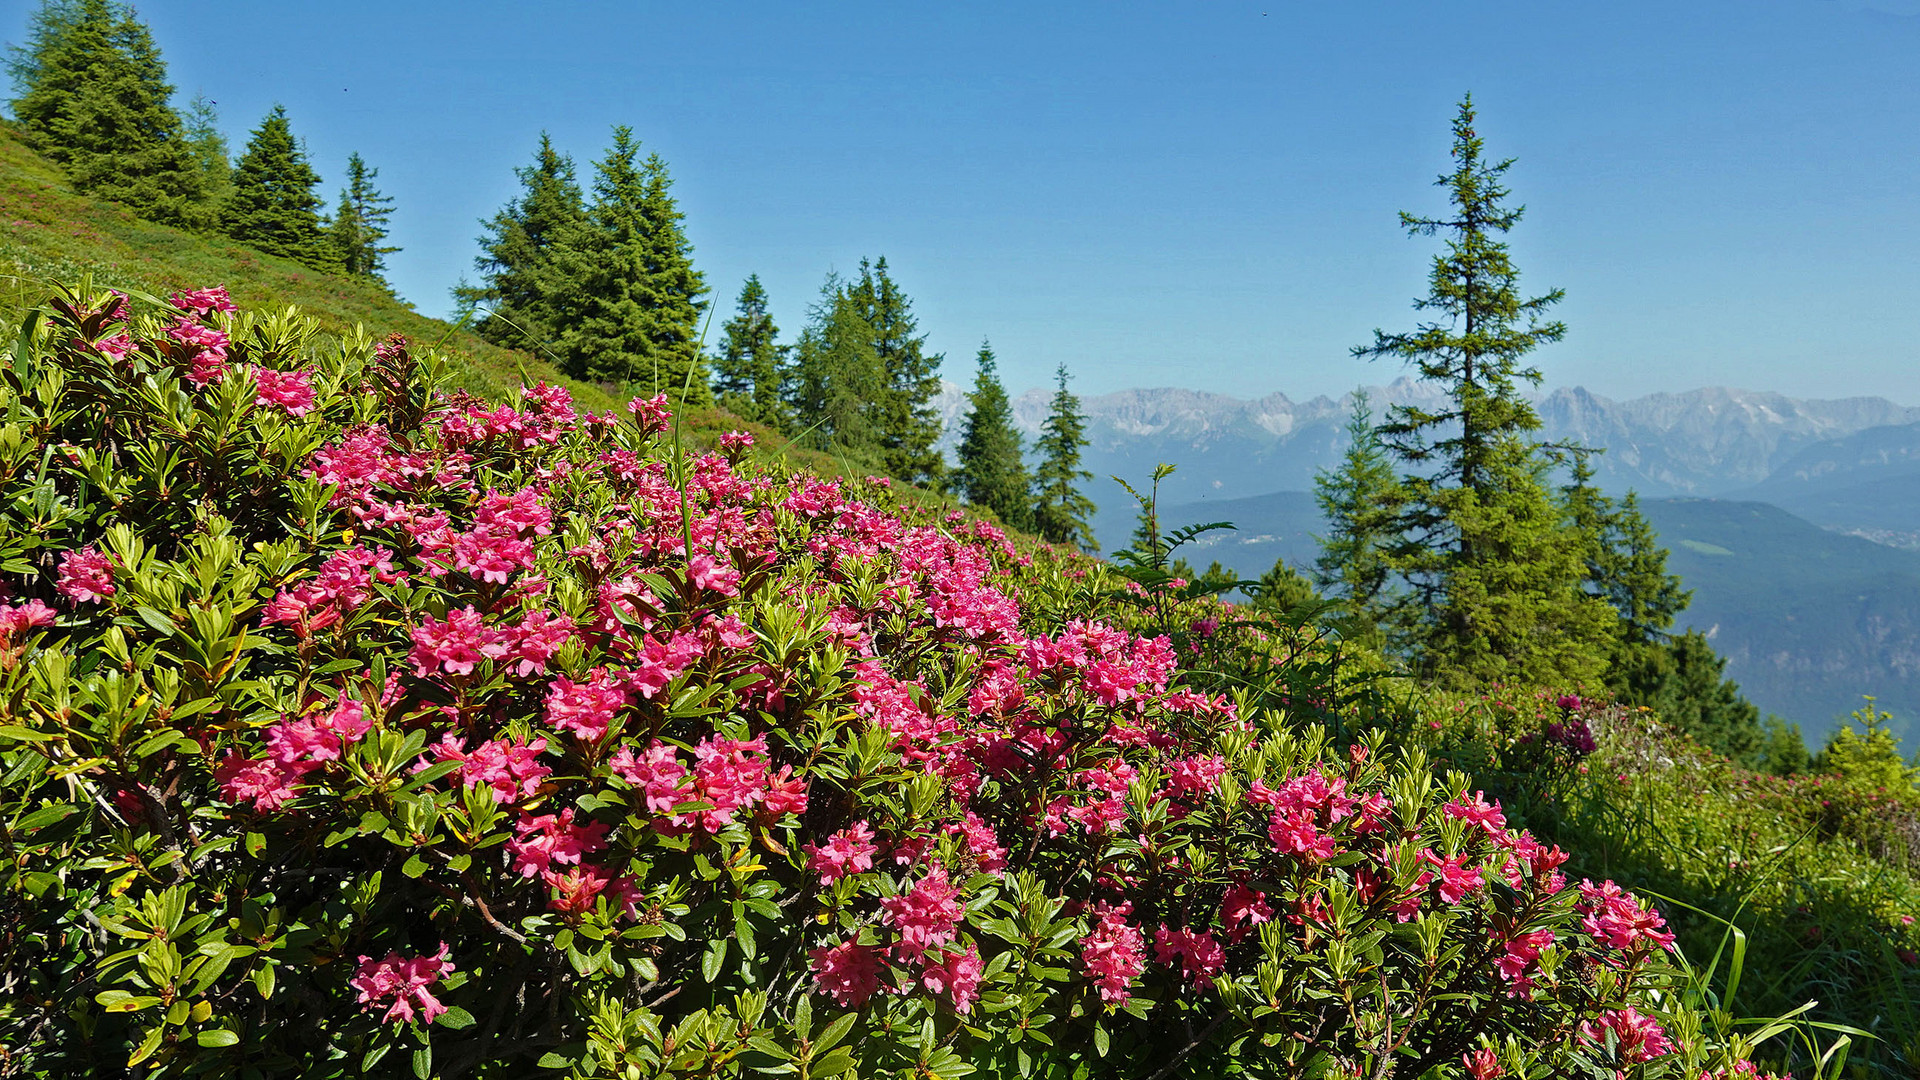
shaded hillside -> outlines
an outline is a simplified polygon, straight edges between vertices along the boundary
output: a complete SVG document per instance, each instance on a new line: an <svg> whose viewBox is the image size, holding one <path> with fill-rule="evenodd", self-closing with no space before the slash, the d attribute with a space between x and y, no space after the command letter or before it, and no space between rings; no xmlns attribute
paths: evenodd
<svg viewBox="0 0 1920 1080"><path fill-rule="evenodd" d="M601 388L563 378L552 365L522 353L499 348L445 322L423 316L376 284L321 273L292 261L263 254L233 242L141 220L120 207L73 192L60 170L23 144L13 126L0 121L0 318L13 325L27 308L48 294L53 284L91 274L97 283L163 295L179 288L224 284L238 304L258 309L296 305L335 332L360 324L382 335L399 331L420 342L437 343L462 366L461 385L490 395L518 382L522 369L531 379L565 383L586 407L609 408L613 399Z"/></svg>
<svg viewBox="0 0 1920 1080"><path fill-rule="evenodd" d="M1730 674L1761 708L1797 720L1815 743L1867 693L1876 694L1904 733L1920 733L1913 721L1920 708L1920 555L1822 529L1779 508L1756 502L1678 499L1649 501L1644 510L1671 551L1670 565L1694 591L1694 600L1682 620L1708 634L1716 649L1728 658Z"/></svg>
<svg viewBox="0 0 1920 1080"><path fill-rule="evenodd" d="M1920 548L1920 423L1878 426L1806 447L1773 472L1765 481L1737 495L1780 506L1816 524L1902 547Z"/></svg>
<svg viewBox="0 0 1920 1080"><path fill-rule="evenodd" d="M1778 508L1760 503L1704 499L1655 499L1642 506L1670 553L1670 566L1693 591L1693 602L1681 621L1708 634L1717 650L1728 658L1728 673L1761 708L1798 722L1815 748L1837 720L1858 706L1861 693L1876 694L1901 731L1920 735L1914 720L1920 713L1920 555L1823 529ZM1198 567L1215 558L1245 577L1259 576L1280 556L1298 564L1312 561L1324 523L1308 491L1285 491L1251 498L1210 500L1167 507L1161 516L1167 529L1204 521L1233 520L1236 530L1212 534L1182 553ZM1101 540L1109 546L1126 544L1132 519L1109 516Z"/></svg>

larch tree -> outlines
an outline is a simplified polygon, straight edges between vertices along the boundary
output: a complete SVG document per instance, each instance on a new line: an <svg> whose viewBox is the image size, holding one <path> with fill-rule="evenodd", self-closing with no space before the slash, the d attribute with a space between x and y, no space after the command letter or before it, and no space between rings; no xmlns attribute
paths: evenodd
<svg viewBox="0 0 1920 1080"><path fill-rule="evenodd" d="M1080 465L1087 445L1086 416L1080 412L1080 399L1069 390L1070 374L1063 363L1056 371L1057 388L1035 446L1039 459L1034 478L1032 521L1034 530L1049 543L1073 545L1089 553L1097 549L1089 521L1097 507L1081 490L1080 483L1094 476Z"/></svg>
<svg viewBox="0 0 1920 1080"><path fill-rule="evenodd" d="M165 65L150 33L127 6L107 0L80 0L74 3L46 3L31 19L28 43L13 54L8 65L21 95L12 102L13 115L34 147L65 170L78 190L120 203L149 220L194 227L206 220L207 187L180 117L170 104L173 88L167 81Z"/></svg>
<svg viewBox="0 0 1920 1080"><path fill-rule="evenodd" d="M737 299L735 316L722 326L723 341L714 362L713 389L717 403L740 417L786 431L789 424L782 397L783 371L787 349L777 342L779 331L768 309L768 295L756 274L748 278Z"/></svg>
<svg viewBox="0 0 1920 1080"><path fill-rule="evenodd" d="M1022 530L1031 529L1030 476L1023 458L1022 437L1015 426L1011 402L996 374L996 360L989 343L983 342L976 359L977 371L957 453L958 463L952 478L968 504L989 509L1005 524Z"/></svg>
<svg viewBox="0 0 1920 1080"><path fill-rule="evenodd" d="M401 249L381 242L389 235L388 225L394 203L393 199L381 193L374 185L378 170L367 165L358 153L351 153L347 165L347 182L327 231L341 269L346 275L374 280L384 285L384 257Z"/></svg>
<svg viewBox="0 0 1920 1080"><path fill-rule="evenodd" d="M328 243L318 211L322 201L314 190L321 181L292 133L285 109L276 104L254 133L234 169L231 186L220 210L219 227L227 237L263 252L288 258L317 269L332 270L339 266L332 245Z"/></svg>
<svg viewBox="0 0 1920 1080"><path fill-rule="evenodd" d="M655 153L642 162L630 127L616 126L613 145L596 167L593 202L584 227L560 237L555 263L561 281L577 290L577 309L560 329L560 351L565 369L576 378L621 383L647 394L662 392L697 403L711 401L698 339L704 281L693 265L664 161Z"/></svg>
<svg viewBox="0 0 1920 1080"><path fill-rule="evenodd" d="M1541 422L1520 386L1539 384L1540 372L1524 362L1528 352L1565 337L1565 324L1546 317L1562 291L1524 298L1506 244L1499 239L1522 219L1523 207L1508 207L1502 178L1513 162L1485 160L1470 95L1461 104L1453 124L1453 171L1437 181L1449 193L1452 215L1437 220L1401 213L1401 223L1414 236L1445 235L1445 249L1433 259L1428 292L1414 307L1435 316L1407 333L1376 332L1373 343L1354 348L1358 358L1398 358L1443 392L1445 403L1434 409L1405 404L1392 407L1379 429L1384 447L1407 468L1399 480L1404 499L1388 566L1409 588L1391 613L1394 635L1423 674L1450 682L1482 683L1506 679L1541 683L1595 681L1603 670L1613 616L1606 603L1586 591L1582 547L1568 541L1568 529L1546 483L1549 462L1533 437Z"/></svg>
<svg viewBox="0 0 1920 1080"><path fill-rule="evenodd" d="M875 421L880 440L882 465L890 475L915 484L937 486L943 479L944 463L936 446L942 431L941 419L932 402L940 390L939 368L944 356L927 352L910 301L891 276L884 255L872 263L862 260L858 279L848 284L848 294L873 332L873 347L885 377L884 393L876 401Z"/></svg>
<svg viewBox="0 0 1920 1080"><path fill-rule="evenodd" d="M572 159L556 150L548 134L542 133L533 164L515 170L522 193L483 224L487 232L479 240L483 252L474 261L484 284L455 290L459 302L483 313L475 328L488 341L553 356L560 334L576 302L576 291L557 265L557 254L586 224L586 210Z"/></svg>

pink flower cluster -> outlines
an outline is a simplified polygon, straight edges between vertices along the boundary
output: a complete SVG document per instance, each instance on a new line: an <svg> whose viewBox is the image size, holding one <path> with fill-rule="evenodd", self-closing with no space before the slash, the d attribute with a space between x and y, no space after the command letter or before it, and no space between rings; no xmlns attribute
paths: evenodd
<svg viewBox="0 0 1920 1080"><path fill-rule="evenodd" d="M90 546L63 554L59 566L56 590L75 603L100 603L116 595L111 558Z"/></svg>
<svg viewBox="0 0 1920 1080"><path fill-rule="evenodd" d="M396 950L377 961L364 954L358 957L358 970L348 985L358 991L358 1002L369 1011L377 1011L382 1004L387 1005L383 1022L413 1022L416 1018L415 1006L419 1009L418 1020L429 1025L448 1009L430 992L430 987L454 971L454 966L448 958L448 946L443 943L437 952L429 956L404 957Z"/></svg>
<svg viewBox="0 0 1920 1080"><path fill-rule="evenodd" d="M291 417L300 417L314 410L316 402L315 393L311 385L309 373L304 371L282 372L263 367L256 366L250 369L256 385L255 405L273 405Z"/></svg>
<svg viewBox="0 0 1920 1080"><path fill-rule="evenodd" d="M1674 935L1665 929L1664 918L1610 880L1597 885L1584 880L1579 887L1581 898L1576 908L1581 914L1581 926L1595 940L1613 949L1628 953L1655 948L1671 951L1674 946Z"/></svg>
<svg viewBox="0 0 1920 1080"><path fill-rule="evenodd" d="M1654 1020L1629 1007L1605 1012L1595 1020L1585 1021L1578 1027L1577 1036L1581 1042L1603 1046L1611 1042L1619 1059L1631 1065L1644 1062L1672 1053L1673 1047L1663 1028Z"/></svg>
<svg viewBox="0 0 1920 1080"><path fill-rule="evenodd" d="M691 771L681 762L675 748L656 739L639 755L623 745L609 761L611 769L631 786L643 792L647 809L664 819L656 826L666 832L679 832L695 825L711 835L727 828L741 811L751 811L769 823L787 814L804 814L807 805L806 780L795 776L790 765L773 772L767 759L764 736L744 741L715 736L702 741L694 749L695 764ZM711 808L676 814L672 813L680 804L704 801Z"/></svg>
<svg viewBox="0 0 1920 1080"><path fill-rule="evenodd" d="M1145 969L1145 937L1142 931L1127 921L1132 912L1132 902L1124 902L1114 907L1101 903L1094 906L1095 926L1082 942L1082 967L1092 979L1102 1000L1112 1004L1124 1004L1132 995L1131 984Z"/></svg>

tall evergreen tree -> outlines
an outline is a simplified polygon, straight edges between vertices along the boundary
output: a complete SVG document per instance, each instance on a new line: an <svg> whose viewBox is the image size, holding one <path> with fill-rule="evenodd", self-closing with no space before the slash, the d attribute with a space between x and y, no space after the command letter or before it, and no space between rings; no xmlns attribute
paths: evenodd
<svg viewBox="0 0 1920 1080"><path fill-rule="evenodd" d="M1716 654L1706 637L1698 631L1688 631L1665 644L1653 658L1661 667L1651 698L1645 702L1664 722L1696 739L1700 744L1752 766L1764 765L1769 754L1779 752L1768 746L1770 733L1761 727L1759 710L1740 693L1738 685L1725 677L1725 659Z"/></svg>
<svg viewBox="0 0 1920 1080"><path fill-rule="evenodd" d="M483 253L474 260L485 284L455 290L460 302L486 311L475 330L495 344L551 352L576 301L577 291L558 266L558 254L586 224L586 211L572 160L555 149L549 136L543 131L533 165L515 169L523 193L483 224L488 232L479 239Z"/></svg>
<svg viewBox="0 0 1920 1080"><path fill-rule="evenodd" d="M231 183L232 166L227 139L219 128L215 103L203 93L195 96L183 118L183 134L201 178L205 205L210 208L218 207L225 199Z"/></svg>
<svg viewBox="0 0 1920 1080"><path fill-rule="evenodd" d="M377 190L373 184L378 170L367 165L357 152L348 158L346 186L342 189L341 200L328 227L328 236L341 269L350 276L373 279L384 285L384 257L401 249L380 243L389 234L388 223L395 201Z"/></svg>
<svg viewBox="0 0 1920 1080"><path fill-rule="evenodd" d="M969 406L957 452L958 464L953 480L969 504L990 508L1003 523L1023 530L1031 528L1030 477L1022 455L1022 439L1014 424L1011 403L997 376L995 358L989 344L984 341L977 356L977 374L973 390L968 395Z"/></svg>
<svg viewBox="0 0 1920 1080"><path fill-rule="evenodd" d="M885 393L877 401L876 424L880 437L883 465L889 474L915 484L939 484L945 467L936 445L943 427L933 402L940 389L939 368L944 356L925 352L925 335L918 334L910 300L891 278L885 256L870 264L863 259L858 280L851 283L847 291L874 332L873 347L885 373Z"/></svg>
<svg viewBox="0 0 1920 1080"><path fill-rule="evenodd" d="M1283 558L1277 558L1272 568L1260 576L1257 590L1252 597L1251 606L1265 612L1283 614L1319 601L1321 597L1311 581Z"/></svg>
<svg viewBox="0 0 1920 1080"><path fill-rule="evenodd" d="M1315 477L1315 498L1329 526L1313 571L1316 583L1340 599L1348 635L1378 645L1378 625L1392 598L1391 546L1396 540L1402 496L1392 465L1375 429L1370 399L1365 391L1355 391L1346 430L1348 447L1337 470L1321 470Z"/></svg>
<svg viewBox="0 0 1920 1080"><path fill-rule="evenodd" d="M334 269L339 264L324 232L318 210L322 202L314 189L321 182L292 133L284 108L276 104L254 133L235 168L231 187L220 213L220 230L231 238L266 253L293 259L316 269Z"/></svg>
<svg viewBox="0 0 1920 1080"><path fill-rule="evenodd" d="M77 189L122 203L144 217L171 224L196 225L204 221L206 187L179 115L169 104L174 89L166 80L166 67L148 30L125 5L108 0L45 3L32 19L28 42L8 63L21 95L12 102L14 116L37 150L65 169Z"/></svg>
<svg viewBox="0 0 1920 1080"><path fill-rule="evenodd" d="M1384 445L1411 470L1400 479L1405 499L1389 567L1411 587L1392 615L1400 639L1425 674L1468 683L1512 678L1540 682L1591 680L1602 670L1612 614L1583 588L1585 569L1578 544L1568 543L1562 515L1546 488L1547 463L1532 435L1541 424L1519 384L1538 385L1540 372L1522 362L1529 351L1564 337L1565 324L1545 318L1560 290L1524 300L1506 245L1497 238L1520 222L1523 208L1506 206L1502 177L1513 161L1486 162L1470 96L1462 102L1452 128L1454 170L1437 181L1449 191L1454 216L1434 220L1401 213L1401 222L1413 236L1447 235L1446 249L1433 260L1429 294L1414 305L1439 316L1407 333L1376 332L1374 343L1353 350L1358 358L1400 358L1445 392L1446 403L1436 411L1413 405L1394 406L1380 429Z"/></svg>
<svg viewBox="0 0 1920 1080"><path fill-rule="evenodd" d="M874 332L862 313L863 305L851 297L844 279L830 272L794 349L794 359L787 387L787 405L800 438L809 445L835 451L849 452L878 467L880 460L881 439L875 405L886 391L885 372L873 347Z"/></svg>
<svg viewBox="0 0 1920 1080"><path fill-rule="evenodd" d="M718 405L743 418L784 430L788 427L786 413L781 395L786 347L777 343L779 331L768 309L768 297L756 273L748 278L737 300L736 315L723 326L723 345L714 363L715 375L713 389Z"/></svg>
<svg viewBox="0 0 1920 1080"><path fill-rule="evenodd" d="M1072 544L1090 553L1096 549L1089 521L1096 506L1079 488L1080 482L1094 475L1080 466L1087 439L1085 432L1086 416L1080 412L1080 399L1068 389L1069 373L1064 364L1057 369L1057 388L1035 447L1040 459L1035 474L1032 518L1035 531L1049 543Z"/></svg>
<svg viewBox="0 0 1920 1080"><path fill-rule="evenodd" d="M712 400L697 337L705 283L693 265L665 163L656 153L639 162L639 143L625 125L614 128L614 144L596 168L593 203L586 226L560 238L555 267L578 291L578 310L560 330L561 353L568 372L578 378L627 383L646 393L667 392L700 403Z"/></svg>

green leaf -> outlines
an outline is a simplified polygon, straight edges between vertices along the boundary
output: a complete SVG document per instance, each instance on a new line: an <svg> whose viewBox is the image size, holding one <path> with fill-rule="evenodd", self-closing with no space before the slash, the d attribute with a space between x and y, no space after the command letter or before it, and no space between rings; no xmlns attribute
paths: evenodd
<svg viewBox="0 0 1920 1080"><path fill-rule="evenodd" d="M158 1049L165 1029L164 1025L155 1025L147 1034L128 1059L128 1068L136 1065L150 1056Z"/></svg>
<svg viewBox="0 0 1920 1080"><path fill-rule="evenodd" d="M810 1071L812 1076L817 1077L835 1076L848 1071L853 1067L854 1061L850 1048L839 1047L812 1064Z"/></svg>
<svg viewBox="0 0 1920 1080"><path fill-rule="evenodd" d="M573 1059L561 1054L549 1051L538 1060L537 1065L542 1068L555 1069L564 1069L569 1068L574 1064Z"/></svg>
<svg viewBox="0 0 1920 1080"><path fill-rule="evenodd" d="M711 985L718 978L726 957L728 942L726 938L718 938L711 941L702 958L701 969L704 981Z"/></svg>
<svg viewBox="0 0 1920 1080"><path fill-rule="evenodd" d="M1110 1046L1109 1033L1103 1024L1096 1023L1093 1032L1093 1044L1097 1054L1103 1058L1107 1056Z"/></svg>
<svg viewBox="0 0 1920 1080"><path fill-rule="evenodd" d="M821 1033L818 1039L814 1041L813 1045L816 1052L824 1051L834 1046L844 1039L856 1021L858 1014L850 1012L831 1022Z"/></svg>
<svg viewBox="0 0 1920 1080"><path fill-rule="evenodd" d="M196 1037L196 1041L202 1046L211 1047L220 1047L236 1045L239 1041L238 1033L230 1029L218 1028L199 1032Z"/></svg>
<svg viewBox="0 0 1920 1080"><path fill-rule="evenodd" d="M412 1056L412 1072L420 1080L427 1080L431 1077L432 1063L431 1047L430 1045L420 1047L414 1050Z"/></svg>
<svg viewBox="0 0 1920 1080"><path fill-rule="evenodd" d="M78 807L71 804L55 803L27 815L18 822L17 828L21 831L35 831L60 821L73 814L78 812Z"/></svg>
<svg viewBox="0 0 1920 1080"><path fill-rule="evenodd" d="M265 849L266 841L264 834L250 832L245 835L245 848L248 854L253 857L259 857Z"/></svg>
<svg viewBox="0 0 1920 1080"><path fill-rule="evenodd" d="M470 1012L459 1006L451 1006L437 1018L436 1023L441 1026L456 1030L467 1028L475 1025L476 1021Z"/></svg>
<svg viewBox="0 0 1920 1080"><path fill-rule="evenodd" d="M403 864L402 871L408 878L420 878L427 868L427 864L420 854L416 852Z"/></svg>
<svg viewBox="0 0 1920 1080"><path fill-rule="evenodd" d="M18 725L0 726L0 739L7 739L28 742L41 742L50 741L54 736L46 734Z"/></svg>
<svg viewBox="0 0 1920 1080"><path fill-rule="evenodd" d="M265 964L254 972L253 981L263 1000L271 999L276 983L275 965Z"/></svg>

